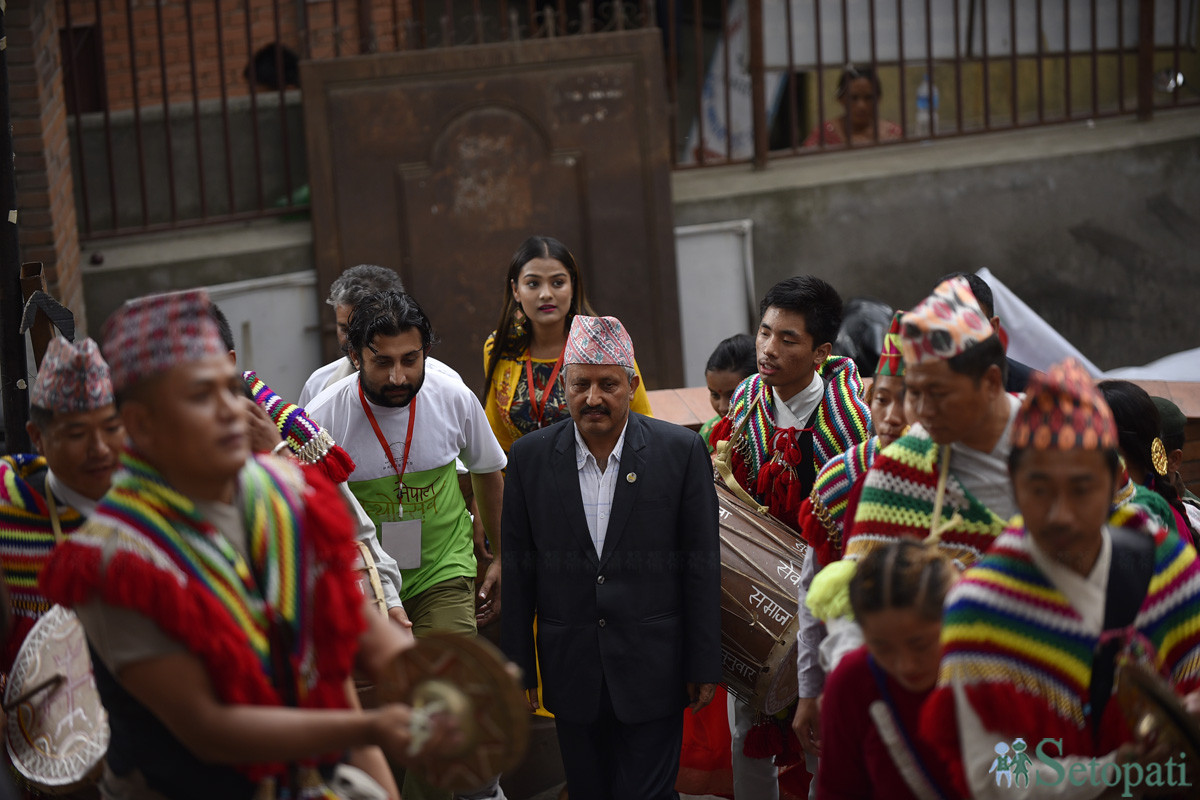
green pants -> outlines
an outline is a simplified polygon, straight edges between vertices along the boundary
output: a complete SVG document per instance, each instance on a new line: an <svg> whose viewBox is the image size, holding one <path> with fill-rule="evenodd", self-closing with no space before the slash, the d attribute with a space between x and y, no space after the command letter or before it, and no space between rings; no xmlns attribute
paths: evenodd
<svg viewBox="0 0 1200 800"><path fill-rule="evenodd" d="M418 639L431 633L450 633L476 636L474 581L466 576L450 579L434 585L404 602L405 610L413 624L413 634ZM452 793L431 786L411 771L406 771L401 791L404 800L450 800Z"/></svg>

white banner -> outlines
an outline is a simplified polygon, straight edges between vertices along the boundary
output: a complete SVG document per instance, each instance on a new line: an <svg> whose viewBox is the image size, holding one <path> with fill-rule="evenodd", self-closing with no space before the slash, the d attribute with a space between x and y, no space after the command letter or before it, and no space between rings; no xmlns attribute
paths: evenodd
<svg viewBox="0 0 1200 800"><path fill-rule="evenodd" d="M748 159L753 156L754 144L747 5L746 0L733 0L729 8L726 30L717 45L704 82L701 112L703 140L700 140L700 126L694 121L679 161L682 165L699 163L698 153L703 147L705 162ZM764 82L768 122L773 118L784 77L783 73L767 71ZM727 61L729 65L729 113L726 115L725 74Z"/></svg>

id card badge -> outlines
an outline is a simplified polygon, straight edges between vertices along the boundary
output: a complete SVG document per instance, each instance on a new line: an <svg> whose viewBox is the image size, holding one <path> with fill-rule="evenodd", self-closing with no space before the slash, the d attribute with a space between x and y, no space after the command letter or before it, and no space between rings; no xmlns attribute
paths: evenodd
<svg viewBox="0 0 1200 800"><path fill-rule="evenodd" d="M420 519L406 520L382 523L380 533L381 543L384 551L395 559L400 569L414 569L421 566L422 531Z"/></svg>

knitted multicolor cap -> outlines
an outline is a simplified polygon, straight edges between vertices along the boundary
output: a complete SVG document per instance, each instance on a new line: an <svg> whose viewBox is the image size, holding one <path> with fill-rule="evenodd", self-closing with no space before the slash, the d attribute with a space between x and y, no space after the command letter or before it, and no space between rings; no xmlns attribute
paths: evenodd
<svg viewBox="0 0 1200 800"><path fill-rule="evenodd" d="M1087 371L1074 359L1068 359L1051 367L1044 373L1034 372L1029 382L1024 399L1013 422L1011 439L1013 448L1031 448L1039 450L1091 450L1116 448L1118 443L1117 428L1111 411Z"/></svg>
<svg viewBox="0 0 1200 800"><path fill-rule="evenodd" d="M563 357L563 364L616 365L634 368L634 351L632 342L622 323L616 317L594 317L578 315L573 319Z"/></svg>
<svg viewBox="0 0 1200 800"><path fill-rule="evenodd" d="M355 468L354 462L345 450L336 443L330 434L310 419L304 409L285 400L277 394L253 371L244 371L243 378L254 400L270 417L280 432L282 438L301 463L308 465L316 465L336 484L346 480Z"/></svg>
<svg viewBox="0 0 1200 800"><path fill-rule="evenodd" d="M108 318L104 326L102 350L110 367L114 388L119 391L141 380L180 364L226 353L217 325L209 314L210 298L202 289L182 292L147 296L128 301Z"/></svg>
<svg viewBox="0 0 1200 800"><path fill-rule="evenodd" d="M879 361L875 371L875 377L903 377L905 370L905 364L901 347L901 338L900 334L903 312L898 312L893 316L890 327L884 337Z"/></svg>
<svg viewBox="0 0 1200 800"><path fill-rule="evenodd" d="M995 335L989 320L982 310L964 278L956 277L940 283L931 295L902 317L901 343L904 361L909 366L936 360L947 360Z"/></svg>
<svg viewBox="0 0 1200 800"><path fill-rule="evenodd" d="M50 341L30 393L31 404L55 413L68 413L90 411L114 404L113 388L109 367L105 362L95 341L88 337L74 344L61 337L55 337Z"/></svg>

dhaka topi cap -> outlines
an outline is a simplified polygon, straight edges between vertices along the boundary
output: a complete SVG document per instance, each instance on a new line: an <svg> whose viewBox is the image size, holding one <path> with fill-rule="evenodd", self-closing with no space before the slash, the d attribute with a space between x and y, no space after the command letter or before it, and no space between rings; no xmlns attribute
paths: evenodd
<svg viewBox="0 0 1200 800"><path fill-rule="evenodd" d="M900 332L903 313L898 311L894 314L889 328L884 337L879 360L874 373L876 377L903 377L905 370L901 342Z"/></svg>
<svg viewBox="0 0 1200 800"><path fill-rule="evenodd" d="M936 360L949 360L996 334L964 278L956 277L940 283L931 295L902 317L901 339L904 362L909 366Z"/></svg>
<svg viewBox="0 0 1200 800"><path fill-rule="evenodd" d="M1117 427L1111 411L1089 373L1075 359L1069 358L1050 367L1045 373L1034 372L1028 384L1025 397L1014 420L1011 435L1012 447L1042 450L1102 450L1116 448L1118 444Z"/></svg>
<svg viewBox="0 0 1200 800"><path fill-rule="evenodd" d="M139 381L165 371L181 363L227 354L217 325L210 313L211 300L203 289L147 296L128 301L110 316L104 325L102 349L111 369L113 385L118 392Z"/></svg>
<svg viewBox="0 0 1200 800"><path fill-rule="evenodd" d="M632 341L621 322L615 317L596 317L577 315L573 319L563 357L563 364L617 365L629 368L634 368L634 353Z"/></svg>
<svg viewBox="0 0 1200 800"><path fill-rule="evenodd" d="M49 343L30 393L30 404L57 413L69 413L95 410L114 404L113 387L109 368L102 357L99 346L89 337L75 344L57 335Z"/></svg>

